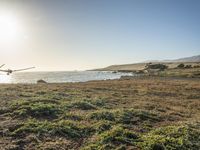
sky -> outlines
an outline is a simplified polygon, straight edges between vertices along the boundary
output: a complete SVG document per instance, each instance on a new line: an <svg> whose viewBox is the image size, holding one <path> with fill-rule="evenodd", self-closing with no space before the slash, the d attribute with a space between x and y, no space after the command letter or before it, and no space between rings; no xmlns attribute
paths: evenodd
<svg viewBox="0 0 200 150"><path fill-rule="evenodd" d="M4 64L11 69L19 69L25 67L35 66L37 71L54 71L77 70L84 70L104 67L115 64L124 64L142 62L148 60L153 60L172 59L196 55L200 55L200 0L0 0L0 64Z"/></svg>

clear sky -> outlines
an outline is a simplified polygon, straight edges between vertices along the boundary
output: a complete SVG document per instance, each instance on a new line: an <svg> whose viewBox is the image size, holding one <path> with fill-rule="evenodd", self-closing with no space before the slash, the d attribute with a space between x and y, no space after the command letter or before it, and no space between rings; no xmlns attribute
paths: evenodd
<svg viewBox="0 0 200 150"><path fill-rule="evenodd" d="M6 63L9 67L17 68L35 66L39 70L80 70L103 67L114 64L122 64L139 62L147 60L170 59L196 55L200 54L200 0L0 0L0 64Z"/></svg>

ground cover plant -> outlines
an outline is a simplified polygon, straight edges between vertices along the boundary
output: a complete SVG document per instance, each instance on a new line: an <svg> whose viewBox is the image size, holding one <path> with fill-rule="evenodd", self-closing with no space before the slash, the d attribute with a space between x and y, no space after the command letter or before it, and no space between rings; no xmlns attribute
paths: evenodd
<svg viewBox="0 0 200 150"><path fill-rule="evenodd" d="M184 78L141 77L133 79L121 80L93 81L82 83L44 84L35 84L29 85L17 84L13 85L5 84L0 85L0 149L28 149L81 149L85 150L102 149L127 149L150 150L188 150L186 149L196 150L200 149L200 91L200 79Z"/></svg>

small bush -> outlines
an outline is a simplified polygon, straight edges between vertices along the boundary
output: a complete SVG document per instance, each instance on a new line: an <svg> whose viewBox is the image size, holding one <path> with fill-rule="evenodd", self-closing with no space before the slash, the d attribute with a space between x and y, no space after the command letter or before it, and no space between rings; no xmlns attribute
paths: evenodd
<svg viewBox="0 0 200 150"><path fill-rule="evenodd" d="M153 130L150 132L141 136L141 140L143 141L138 143L138 144L141 149L147 150L151 149L155 150L159 149L163 150L167 149L172 150L178 149L185 150L189 149L198 150L200 145L199 141L200 139L200 135L199 137L200 131L198 127L198 130L192 128L188 126L166 126L168 127L164 127Z"/></svg>
<svg viewBox="0 0 200 150"><path fill-rule="evenodd" d="M178 65L177 68L184 68L186 66L182 63Z"/></svg>
<svg viewBox="0 0 200 150"><path fill-rule="evenodd" d="M169 67L163 64L149 64L145 67L148 69L157 69L164 70L168 68Z"/></svg>
<svg viewBox="0 0 200 150"><path fill-rule="evenodd" d="M192 65L186 65L185 67L186 69L191 68L192 68Z"/></svg>
<svg viewBox="0 0 200 150"><path fill-rule="evenodd" d="M69 120L79 121L83 119L83 117L81 115L75 114L72 112L68 112L62 116L61 119L68 119L66 120L70 119Z"/></svg>
<svg viewBox="0 0 200 150"><path fill-rule="evenodd" d="M140 119L145 121L148 120L152 122L162 121L161 120L161 119L157 114L151 113L147 111L138 111L136 114L136 116L140 118Z"/></svg>
<svg viewBox="0 0 200 150"><path fill-rule="evenodd" d="M135 146L135 144L138 140L138 135L133 132L129 132L131 131L121 128L123 127L115 126L114 128L108 131L104 132L103 133L98 135L96 143L92 143L85 148L83 149L115 149L121 147L131 146Z"/></svg>
<svg viewBox="0 0 200 150"><path fill-rule="evenodd" d="M43 121L39 121L34 119L30 119L25 122L18 128L13 131L12 134L16 136L22 135L28 133L34 133L40 135L45 134L62 136L70 138L76 138L87 137L88 134L90 134L91 130L90 128L84 126L71 121L63 120L56 122Z"/></svg>
<svg viewBox="0 0 200 150"><path fill-rule="evenodd" d="M97 133L101 133L105 131L109 130L113 127L112 126L111 122L104 120L103 121L99 121L99 122L93 125Z"/></svg>
<svg viewBox="0 0 200 150"><path fill-rule="evenodd" d="M40 117L46 116L47 117L56 117L61 111L59 107L57 106L59 105L49 103L49 104L44 103L40 102L36 103L34 103L20 104L14 108L13 114L16 116L23 116L21 117L25 116Z"/></svg>
<svg viewBox="0 0 200 150"><path fill-rule="evenodd" d="M2 114L9 113L10 110L9 109L5 107L1 107L0 110L0 116Z"/></svg>
<svg viewBox="0 0 200 150"><path fill-rule="evenodd" d="M69 105L69 107L74 108L85 110L97 109L96 108L93 104L92 104L88 102L84 101L76 101L78 102L74 102Z"/></svg>
<svg viewBox="0 0 200 150"><path fill-rule="evenodd" d="M90 114L89 117L91 119L101 120L105 120L114 121L115 119L114 113L110 111L104 110L100 110L102 111L97 111Z"/></svg>
<svg viewBox="0 0 200 150"><path fill-rule="evenodd" d="M131 109L127 109L129 110L123 110L118 113L118 121L119 123L128 124L133 124L140 123L145 121L149 121L154 122L160 121L160 117L158 115L151 113L147 111L143 111Z"/></svg>
<svg viewBox="0 0 200 150"><path fill-rule="evenodd" d="M196 65L194 66L192 67L194 68L200 68L200 65Z"/></svg>
<svg viewBox="0 0 200 150"><path fill-rule="evenodd" d="M105 100L100 99L90 102L94 105L99 106L97 107L101 107L105 106Z"/></svg>

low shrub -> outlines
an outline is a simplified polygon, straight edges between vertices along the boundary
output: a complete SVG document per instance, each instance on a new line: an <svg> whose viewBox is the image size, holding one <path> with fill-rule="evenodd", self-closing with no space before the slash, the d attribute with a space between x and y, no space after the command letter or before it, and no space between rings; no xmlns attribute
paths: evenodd
<svg viewBox="0 0 200 150"><path fill-rule="evenodd" d="M122 127L117 126L112 129L106 132L101 134L100 136L101 138L101 143L105 144L112 143L119 143L126 144L130 145L128 144L132 145L136 138L137 140L138 138L138 136L134 133L122 128Z"/></svg>
<svg viewBox="0 0 200 150"><path fill-rule="evenodd" d="M112 127L112 123L108 121L104 120L100 121L93 125L96 131L96 133L101 133L105 131L110 130Z"/></svg>
<svg viewBox="0 0 200 150"><path fill-rule="evenodd" d="M30 119L25 122L18 128L13 131L12 132L13 135L18 136L23 135L29 133L34 133L40 135L46 134L53 135L61 136L71 138L76 138L87 137L90 133L92 130L91 128L78 124L75 122L66 120L62 120L57 122L43 121L39 121L34 119Z"/></svg>
<svg viewBox="0 0 200 150"><path fill-rule="evenodd" d="M145 66L147 67L145 68L150 69L157 69L164 70L168 68L169 67L163 64L149 64Z"/></svg>
<svg viewBox="0 0 200 150"><path fill-rule="evenodd" d="M160 117L156 114L148 112L149 111L145 111L130 109L126 109L128 110L122 110L116 114L118 114L118 121L119 123L128 124L133 124L140 123L145 121L156 122L160 121Z"/></svg>
<svg viewBox="0 0 200 150"><path fill-rule="evenodd" d="M186 65L185 68L188 68L186 69L191 68L192 68L192 65Z"/></svg>
<svg viewBox="0 0 200 150"><path fill-rule="evenodd" d="M184 68L186 66L182 63L178 65L177 68Z"/></svg>
<svg viewBox="0 0 200 150"><path fill-rule="evenodd" d="M69 106L70 108L74 108L78 109L87 110L96 109L96 107L92 104L88 102L84 101L75 101L77 102L72 102Z"/></svg>
<svg viewBox="0 0 200 150"><path fill-rule="evenodd" d="M105 105L105 100L101 99L96 99L98 100L91 101L92 104L97 106L100 107L104 107Z"/></svg>
<svg viewBox="0 0 200 150"><path fill-rule="evenodd" d="M99 110L97 111L96 111L90 114L89 117L91 119L101 120L105 120L114 121L115 120L115 116L113 112L112 111L104 110Z"/></svg>
<svg viewBox="0 0 200 150"><path fill-rule="evenodd" d="M85 147L84 149L115 149L120 147L122 148L127 146L131 146L136 148L135 145L135 144L138 140L139 139L137 134L128 130L124 129L123 128L119 126L116 126L112 128L112 129L102 133L97 136L97 141L96 143L92 143Z"/></svg>
<svg viewBox="0 0 200 150"><path fill-rule="evenodd" d="M82 116L78 114L76 114L72 112L68 112L64 114L61 116L61 119L65 119L70 120L79 121L83 119L83 116Z"/></svg>
<svg viewBox="0 0 200 150"><path fill-rule="evenodd" d="M200 146L200 131L198 127L198 130L193 128L189 126L183 125L185 126L171 126L163 127L156 129L155 129L148 133L141 136L141 138L142 142L139 142L137 143L140 148L144 150L148 150L151 149L156 150L158 149L163 150L167 149L168 150L180 150L178 149L185 150L191 149L194 150L198 150Z"/></svg>
<svg viewBox="0 0 200 150"><path fill-rule="evenodd" d="M56 117L61 111L61 110L58 105L49 103L36 102L38 103L30 103L24 104L20 104L14 108L12 115L13 113L16 116L20 116L24 117L26 116L39 117Z"/></svg>

